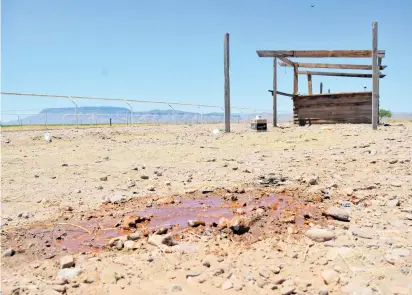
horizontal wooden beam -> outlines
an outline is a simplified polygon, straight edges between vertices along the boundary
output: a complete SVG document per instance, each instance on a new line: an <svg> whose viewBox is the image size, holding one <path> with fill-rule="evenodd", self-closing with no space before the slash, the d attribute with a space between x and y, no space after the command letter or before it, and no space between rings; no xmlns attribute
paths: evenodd
<svg viewBox="0 0 412 295"><path fill-rule="evenodd" d="M338 64L318 63L307 63L297 62L298 67L307 68L319 68L340 69L345 69L366 70L372 70L372 66L371 65L367 65L347 64ZM284 62L279 62L279 65L285 67L292 67L294 66ZM388 66L384 65L380 67L380 71L386 68Z"/></svg>
<svg viewBox="0 0 412 295"><path fill-rule="evenodd" d="M314 58L327 58L335 57L358 58L367 58L372 57L372 50L256 50L259 57L291 57ZM385 51L380 50L380 54L383 55L385 54Z"/></svg>
<svg viewBox="0 0 412 295"><path fill-rule="evenodd" d="M294 66L294 62L285 57L279 57L280 60L285 64L292 67Z"/></svg>
<svg viewBox="0 0 412 295"><path fill-rule="evenodd" d="M368 78L372 78L372 74L366 74L352 73L332 72L325 72L307 71L298 71L298 74L303 75L309 75L328 76L345 77L349 77ZM386 76L385 74L380 74L380 78L382 78Z"/></svg>
<svg viewBox="0 0 412 295"><path fill-rule="evenodd" d="M278 91L276 91L277 94L290 97L294 97L294 96L293 94L289 94L284 92ZM272 93L273 96L273 90L268 90L268 92Z"/></svg>

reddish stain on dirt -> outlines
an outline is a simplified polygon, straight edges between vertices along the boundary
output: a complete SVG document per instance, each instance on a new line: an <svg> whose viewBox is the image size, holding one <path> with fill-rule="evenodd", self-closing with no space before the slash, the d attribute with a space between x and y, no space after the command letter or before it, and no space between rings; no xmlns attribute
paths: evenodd
<svg viewBox="0 0 412 295"><path fill-rule="evenodd" d="M138 224L137 229L155 229L161 227L185 229L189 220L201 220L207 223L218 222L221 217L231 218L240 212L247 216L259 208L265 208L271 217L275 217L281 221L290 222L304 227L306 218L320 214L314 206L306 204L300 200L285 196L271 195L259 198L242 195L235 201L226 201L217 196L207 196L203 198L178 200L175 204L156 206L143 210L131 212L130 215L139 216L152 216L150 221ZM73 221L72 226L68 223L29 230L26 234L26 240L30 240L36 244L44 253L49 252L43 249L52 248L63 249L69 252L96 252L107 244L110 239L131 233L132 231L115 226L120 220L107 216L103 218L77 222Z"/></svg>

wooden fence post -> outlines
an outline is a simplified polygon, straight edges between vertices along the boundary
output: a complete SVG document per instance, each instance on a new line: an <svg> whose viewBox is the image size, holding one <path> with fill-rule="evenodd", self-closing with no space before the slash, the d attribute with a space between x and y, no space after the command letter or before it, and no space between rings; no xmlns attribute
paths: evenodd
<svg viewBox="0 0 412 295"><path fill-rule="evenodd" d="M277 125L277 59L275 56L273 63L273 104L273 127L276 127Z"/></svg>
<svg viewBox="0 0 412 295"><path fill-rule="evenodd" d="M230 87L229 66L229 35L227 32L224 37L224 90L224 95L225 117L225 132L228 133L230 132Z"/></svg>
<svg viewBox="0 0 412 295"><path fill-rule="evenodd" d="M372 118L372 127L375 131L377 129L378 121L378 112L379 112L378 108L379 92L378 87L379 71L377 66L378 36L378 23L373 21L372 26L372 81Z"/></svg>

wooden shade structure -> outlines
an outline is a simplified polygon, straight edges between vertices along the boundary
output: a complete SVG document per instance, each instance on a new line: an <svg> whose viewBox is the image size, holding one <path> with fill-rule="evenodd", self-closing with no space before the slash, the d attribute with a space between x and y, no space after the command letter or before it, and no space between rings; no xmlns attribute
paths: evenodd
<svg viewBox="0 0 412 295"><path fill-rule="evenodd" d="M372 49L364 50L257 50L258 57L273 58L273 90L268 90L272 93L273 99L273 126L277 126L277 95L290 96L294 102L294 122L301 124L303 120L312 123L335 123L339 122L348 123L372 123L373 130L377 128L378 120L379 98L379 79L386 76L380 72L387 67L381 63L385 55L385 51L377 49L377 22L372 23ZM332 93L322 94L322 84L320 94L313 94L312 83L312 76L316 75L325 76L371 78L373 82L372 92L354 92ZM277 90L277 59L280 59L279 65L285 67L293 67L293 94L285 93ZM292 61L290 58L371 58L371 65L351 64L313 63ZM371 73L321 72L323 71L300 71L299 68L308 68L345 69L371 71ZM308 95L300 95L298 91L298 83L299 75L307 75L308 85Z"/></svg>

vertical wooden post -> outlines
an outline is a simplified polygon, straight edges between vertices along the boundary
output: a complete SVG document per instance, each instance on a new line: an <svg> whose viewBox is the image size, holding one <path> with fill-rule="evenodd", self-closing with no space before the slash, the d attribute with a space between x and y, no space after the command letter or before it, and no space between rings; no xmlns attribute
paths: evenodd
<svg viewBox="0 0 412 295"><path fill-rule="evenodd" d="M307 76L308 82L308 94L311 95L312 95L312 75L308 74Z"/></svg>
<svg viewBox="0 0 412 295"><path fill-rule="evenodd" d="M296 95L298 94L298 67L297 63L294 63L294 89L293 94Z"/></svg>
<svg viewBox="0 0 412 295"><path fill-rule="evenodd" d="M225 132L229 133L230 131L230 87L229 66L229 35L227 32L224 37L224 75L225 79L224 88L224 98L225 104L224 102L225 110Z"/></svg>
<svg viewBox="0 0 412 295"><path fill-rule="evenodd" d="M275 57L273 61L273 102L273 127L276 127L277 125L277 58Z"/></svg>
<svg viewBox="0 0 412 295"><path fill-rule="evenodd" d="M378 109L379 91L378 84L379 74L379 70L377 66L378 34L378 23L373 21L372 26L372 81L372 127L375 131L377 129L378 121Z"/></svg>
<svg viewBox="0 0 412 295"><path fill-rule="evenodd" d="M320 94L324 93L323 92L323 84L321 81L320 86Z"/></svg>
<svg viewBox="0 0 412 295"><path fill-rule="evenodd" d="M330 89L328 89L328 93L330 93Z"/></svg>
<svg viewBox="0 0 412 295"><path fill-rule="evenodd" d="M380 74L381 74L380 70L382 62L382 58L380 57L378 57L378 74L377 85L378 101L377 105L378 113L377 117L378 119L378 125L379 123L379 117L380 101L380 95L379 97L380 89Z"/></svg>

